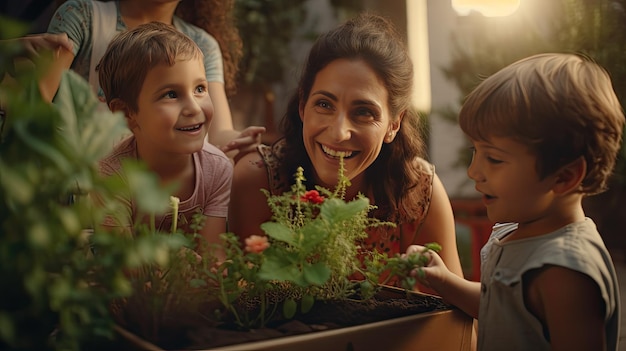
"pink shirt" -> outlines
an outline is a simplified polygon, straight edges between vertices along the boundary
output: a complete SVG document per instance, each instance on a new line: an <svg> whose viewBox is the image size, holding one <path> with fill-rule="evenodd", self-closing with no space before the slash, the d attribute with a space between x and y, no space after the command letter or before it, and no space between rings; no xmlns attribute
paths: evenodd
<svg viewBox="0 0 626 351"><path fill-rule="evenodd" d="M225 218L227 215L233 171L233 165L229 158L221 151L213 145L205 143L202 151L192 154L195 171L195 184L193 193L188 199L180 199L178 221L178 227L189 233L188 225L191 221L193 216L197 211L207 216ZM121 167L121 160L126 159L138 159L135 136L131 136L119 143L110 154L100 161L99 167L101 174L108 176L118 174L125 180ZM106 218L104 224L108 226L132 226L132 219L137 217L137 210L135 201L128 194L119 196L120 200L127 204L127 212L120 217L127 219L127 223L120 223L114 218ZM164 214L156 214L155 219L156 229L167 232L171 231L172 216L169 212Z"/></svg>

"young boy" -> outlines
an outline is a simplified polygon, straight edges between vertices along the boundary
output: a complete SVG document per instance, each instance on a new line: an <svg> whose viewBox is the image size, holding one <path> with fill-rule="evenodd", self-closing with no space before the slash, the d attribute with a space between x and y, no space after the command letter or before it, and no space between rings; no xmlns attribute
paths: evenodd
<svg viewBox="0 0 626 351"><path fill-rule="evenodd" d="M487 209L488 218L495 223L490 239L481 251L481 282L470 282L450 273L437 254L433 253L422 280L448 301L478 319L478 350L617 350L619 334L620 304L617 278L611 258L593 221L585 216L582 206L582 197L603 191L614 166L624 126L624 116L608 75L601 67L584 57L568 54L540 54L516 62L483 81L468 97L460 112L460 126L472 142L474 154L468 172ZM411 246L406 253L421 251L421 246Z"/></svg>
<svg viewBox="0 0 626 351"><path fill-rule="evenodd" d="M111 42L98 67L100 83L106 97L106 101L111 110L123 112L132 135L118 144L110 154L100 162L100 169L103 174L110 175L122 172L121 161L127 158L142 160L156 174L163 185L177 184L176 192L172 195L180 198L178 227L189 232L187 226L196 212L200 211L206 218L201 234L210 243L219 243L219 234L226 231L226 221L233 167L226 155L215 147L204 142L213 114L213 106L207 90L207 83L201 51L192 40L172 27L161 23L152 22L122 33ZM126 199L129 205L128 222L120 224L111 219L105 220L105 225L131 228L133 219L137 217L136 205L132 199ZM171 227L172 219L170 214L156 216L156 228L168 232Z"/></svg>

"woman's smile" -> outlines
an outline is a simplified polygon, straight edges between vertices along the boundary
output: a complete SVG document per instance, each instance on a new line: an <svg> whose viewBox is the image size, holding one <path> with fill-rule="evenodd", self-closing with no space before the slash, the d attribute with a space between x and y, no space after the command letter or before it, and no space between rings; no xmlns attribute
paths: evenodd
<svg viewBox="0 0 626 351"><path fill-rule="evenodd" d="M341 151L333 149L323 144L320 144L323 152L328 156L334 158L338 159L342 157L345 159L349 159L359 153L358 152L348 151Z"/></svg>

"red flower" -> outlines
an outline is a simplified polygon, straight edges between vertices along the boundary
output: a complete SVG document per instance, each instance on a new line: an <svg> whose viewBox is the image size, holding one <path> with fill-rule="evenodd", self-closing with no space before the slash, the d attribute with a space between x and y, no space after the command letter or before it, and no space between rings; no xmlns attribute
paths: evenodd
<svg viewBox="0 0 626 351"><path fill-rule="evenodd" d="M255 235L251 235L251 236L245 239L245 245L246 243L245 251L253 253L261 253L270 246L267 237Z"/></svg>
<svg viewBox="0 0 626 351"><path fill-rule="evenodd" d="M324 197L320 195L318 191L316 190L309 190L302 196L300 200L304 202L310 202L315 204L319 204L323 203L324 199Z"/></svg>

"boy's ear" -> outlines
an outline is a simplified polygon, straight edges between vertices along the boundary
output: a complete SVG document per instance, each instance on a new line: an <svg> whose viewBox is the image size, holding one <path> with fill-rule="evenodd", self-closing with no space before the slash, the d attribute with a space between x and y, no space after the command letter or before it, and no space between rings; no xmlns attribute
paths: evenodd
<svg viewBox="0 0 626 351"><path fill-rule="evenodd" d="M556 172L556 179L553 190L559 194L564 194L578 190L586 174L586 170L587 166L586 161L582 156L564 166Z"/></svg>
<svg viewBox="0 0 626 351"><path fill-rule="evenodd" d="M136 122L134 120L133 115L127 103L122 100L118 98L114 98L109 104L109 109L113 112L122 112L126 118L129 129L133 130L136 126Z"/></svg>
<svg viewBox="0 0 626 351"><path fill-rule="evenodd" d="M126 117L129 113L129 110L127 104L122 100L118 98L114 98L108 105L110 110L113 112L117 112L119 111L123 112Z"/></svg>

